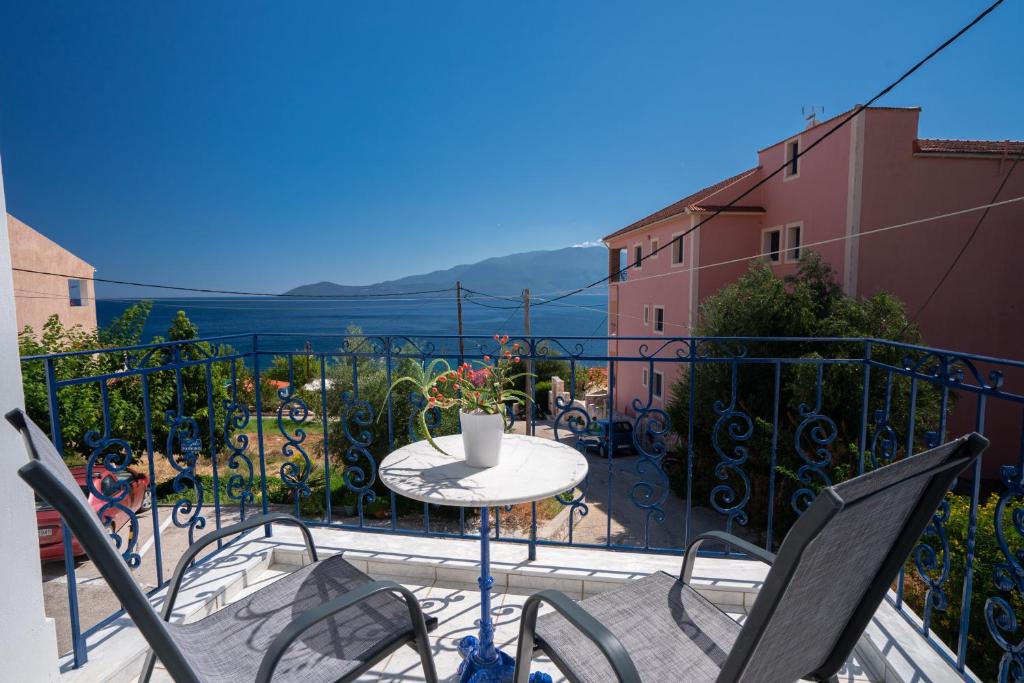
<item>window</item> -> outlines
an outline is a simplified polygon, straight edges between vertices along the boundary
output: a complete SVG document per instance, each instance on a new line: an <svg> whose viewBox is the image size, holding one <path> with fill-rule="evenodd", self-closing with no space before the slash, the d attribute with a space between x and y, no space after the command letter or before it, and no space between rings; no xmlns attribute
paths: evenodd
<svg viewBox="0 0 1024 683"><path fill-rule="evenodd" d="M671 247L672 257L672 265L682 265L683 263L685 254L684 249L684 238L680 235L675 235L673 239Z"/></svg>
<svg viewBox="0 0 1024 683"><path fill-rule="evenodd" d="M786 142L785 151L786 149L786 168L784 174L785 179L798 177L799 173L799 155L800 151L799 138Z"/></svg>
<svg viewBox="0 0 1024 683"><path fill-rule="evenodd" d="M634 247L634 259L633 263L634 267L638 269L641 268L643 257L643 248L641 244L636 244Z"/></svg>
<svg viewBox="0 0 1024 683"><path fill-rule="evenodd" d="M658 371L653 371L653 385L652 392L654 397L662 398L663 394L663 373Z"/></svg>
<svg viewBox="0 0 1024 683"><path fill-rule="evenodd" d="M801 253L801 240L802 224L787 225L786 232L786 256L785 260L788 262L794 262L799 261Z"/></svg>
<svg viewBox="0 0 1024 683"><path fill-rule="evenodd" d="M664 306L654 306L654 332L659 333L663 333L665 324L664 315Z"/></svg>
<svg viewBox="0 0 1024 683"><path fill-rule="evenodd" d="M646 367L642 369L642 384L645 388L648 386L649 377L648 373L648 369Z"/></svg>
<svg viewBox="0 0 1024 683"><path fill-rule="evenodd" d="M644 304L643 309L643 325L645 326L649 325L650 321L650 307L648 304Z"/></svg>
<svg viewBox="0 0 1024 683"><path fill-rule="evenodd" d="M77 307L83 306L82 289L82 281L78 279L68 279L69 300L70 306Z"/></svg>
<svg viewBox="0 0 1024 683"><path fill-rule="evenodd" d="M659 244L659 240L656 238L651 238L650 254L650 258L657 258L658 254Z"/></svg>
<svg viewBox="0 0 1024 683"><path fill-rule="evenodd" d="M612 276L612 282L623 282L627 280L627 271L629 264L629 255L627 247L618 250L616 257L613 257L616 263L614 267L618 269Z"/></svg>
<svg viewBox="0 0 1024 683"><path fill-rule="evenodd" d="M767 261L774 263L780 262L781 236L781 230L777 228L763 231L762 236L762 253Z"/></svg>

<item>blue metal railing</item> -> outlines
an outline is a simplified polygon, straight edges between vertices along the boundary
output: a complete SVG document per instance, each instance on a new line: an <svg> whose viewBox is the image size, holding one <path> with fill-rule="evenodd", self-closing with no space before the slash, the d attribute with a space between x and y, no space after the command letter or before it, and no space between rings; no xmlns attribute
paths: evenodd
<svg viewBox="0 0 1024 683"><path fill-rule="evenodd" d="M569 395L556 397L549 424L555 436L591 448L591 475L579 489L556 497L567 526L565 539L538 538L538 504L529 505L528 520L508 509L495 511L496 539L530 545L564 545L679 554L701 525L727 529L773 549L821 487L906 456L962 431L986 432L994 443L984 458L1003 466L995 523L979 528L983 468L979 461L963 494L968 514L961 539L949 537L950 504L941 507L898 581L891 601L964 678L969 677L968 646L974 616L984 613L989 638L1002 655L999 675L1005 680L1022 661L1014 609L1024 595L1024 567L1016 550L1024 534L1017 506L1024 495L1024 395L1004 389L1005 380L1024 381L1024 363L880 340L853 338L528 338L518 339L523 360L558 365ZM117 472L132 463L148 473L151 496L164 502L145 514L125 508L120 491L99 492L103 510L118 508L129 520L112 535L130 567L140 567L139 530L151 524L152 571L158 590L166 581L161 525L167 518L190 539L274 504L286 504L311 524L383 533L467 537L466 511L404 501L378 484L375 467L384 453L419 437L413 417L424 406L421 396L385 393L395 376L441 357L454 364L494 354L496 341L485 337L459 337L253 334L26 357L23 365L42 364L51 437L60 450L84 459L88 472ZM81 624L70 536L64 536L72 651L76 667L87 661L86 640L117 615L88 626ZM999 592L976 597L978 535L994 536L1002 554L992 572ZM595 366L606 372L605 414L614 418L604 428L582 399L583 377ZM616 458L616 421L629 423L632 456ZM453 422L435 410L427 414L431 431L452 430ZM103 359L91 374L79 371L91 359ZM535 427L543 421L536 411L525 418ZM1014 530L1009 533L1004 518L1012 508ZM654 374L661 373L661 396L656 395ZM613 519L627 531L613 533Z"/></svg>

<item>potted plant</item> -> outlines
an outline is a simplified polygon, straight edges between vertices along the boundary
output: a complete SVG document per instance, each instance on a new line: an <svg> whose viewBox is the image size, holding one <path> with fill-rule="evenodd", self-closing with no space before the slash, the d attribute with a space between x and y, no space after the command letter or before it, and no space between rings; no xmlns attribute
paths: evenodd
<svg viewBox="0 0 1024 683"><path fill-rule="evenodd" d="M500 458L501 436L511 425L506 416L506 404L521 404L529 398L526 394L513 388L516 380L529 374L521 371L520 346L517 342L510 345L508 335L495 335L494 339L500 344L496 358L484 354L482 361L466 362L454 369L443 359L435 359L419 377L401 377L394 382L389 391L406 382L415 385L425 398L426 403L419 416L421 428L430 444L438 451L448 455L434 440L427 427L426 413L433 408L447 409L458 408L466 463L474 467L491 467L497 465Z"/></svg>

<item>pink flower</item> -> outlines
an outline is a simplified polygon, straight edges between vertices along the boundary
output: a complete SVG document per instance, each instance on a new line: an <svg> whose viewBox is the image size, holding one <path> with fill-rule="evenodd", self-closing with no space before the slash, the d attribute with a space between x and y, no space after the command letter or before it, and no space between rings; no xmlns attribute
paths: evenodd
<svg viewBox="0 0 1024 683"><path fill-rule="evenodd" d="M481 368L481 369L473 371L469 374L469 382L475 387L480 388L485 384L490 374L490 368Z"/></svg>

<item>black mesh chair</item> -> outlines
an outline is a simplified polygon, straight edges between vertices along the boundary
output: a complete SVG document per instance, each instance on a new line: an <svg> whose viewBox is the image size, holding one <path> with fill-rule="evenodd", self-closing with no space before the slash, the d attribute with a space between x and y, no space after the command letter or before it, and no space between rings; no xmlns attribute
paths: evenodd
<svg viewBox="0 0 1024 683"><path fill-rule="evenodd" d="M352 681L405 643L413 645L420 656L426 682L437 682L427 634L438 624L436 618L425 619L415 595L395 582L373 580L338 555L318 561L310 531L298 520L282 513L260 515L207 534L187 549L178 564L169 585L162 615L156 612L138 586L49 438L19 409L5 416L23 434L31 459L18 473L44 501L56 508L168 672L177 682L296 681L310 682ZM168 622L185 572L202 548L234 534L270 523L298 525L304 536L312 563L196 622L181 624ZM140 680L149 680L154 663L152 652L144 665Z"/></svg>
<svg viewBox="0 0 1024 683"><path fill-rule="evenodd" d="M570 681L582 683L683 681L789 683L800 679L834 681L942 499L959 474L979 457L989 441L975 433L823 490L787 534L776 556L725 532L711 532L698 536L686 551L679 579L661 572L577 603L557 591L544 591L529 598L524 605L517 656L516 683L527 683L534 645L543 650ZM718 541L772 566L743 626L727 616L689 585L698 546L707 541ZM538 607L546 601L555 611L538 618Z"/></svg>

